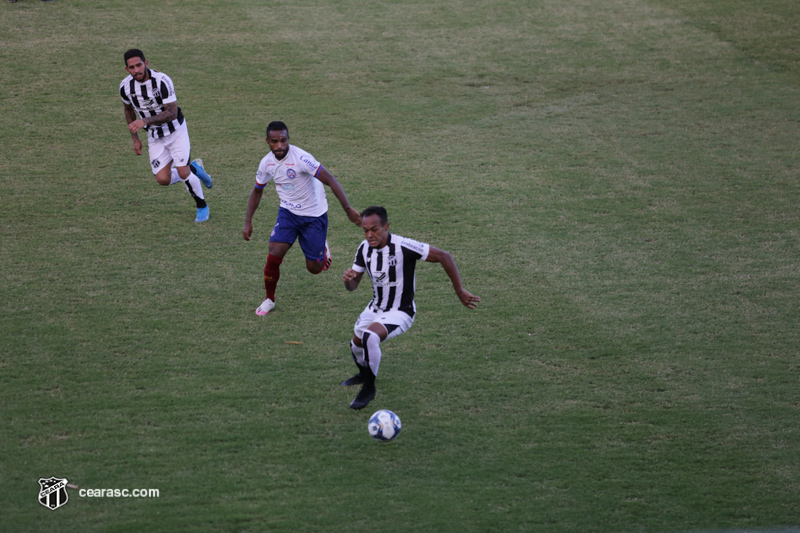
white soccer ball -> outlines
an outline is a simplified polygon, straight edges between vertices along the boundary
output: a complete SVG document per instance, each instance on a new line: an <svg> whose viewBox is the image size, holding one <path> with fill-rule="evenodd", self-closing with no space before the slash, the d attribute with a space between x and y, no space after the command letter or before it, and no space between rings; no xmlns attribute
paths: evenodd
<svg viewBox="0 0 800 533"><path fill-rule="evenodd" d="M368 428L369 434L374 438L381 441L389 441L395 438L401 432L401 419L393 412L385 409L377 411L369 418Z"/></svg>

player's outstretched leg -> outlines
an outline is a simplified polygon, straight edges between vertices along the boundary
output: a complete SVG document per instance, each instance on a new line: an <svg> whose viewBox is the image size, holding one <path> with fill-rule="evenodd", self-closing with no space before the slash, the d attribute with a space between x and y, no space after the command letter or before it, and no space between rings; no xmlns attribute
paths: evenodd
<svg viewBox="0 0 800 533"><path fill-rule="evenodd" d="M325 242L325 257L323 260L324 262L323 266L322 271L325 271L329 269L332 263L332 257L328 243L327 239Z"/></svg>
<svg viewBox="0 0 800 533"><path fill-rule="evenodd" d="M211 188L211 179L205 171L202 165L202 160L198 159L189 164L190 174L187 180L185 181L187 189L197 202L197 214L195 222L205 222L209 220L210 216L210 209L205 201L200 182L202 182L207 188Z"/></svg>
<svg viewBox="0 0 800 533"><path fill-rule="evenodd" d="M363 333L361 341L362 347L364 351L364 357L365 367L362 387L355 399L351 402L350 407L357 410L365 407L375 398L376 394L375 380L381 360L380 337L373 331L368 330Z"/></svg>
<svg viewBox="0 0 800 533"><path fill-rule="evenodd" d="M280 278L280 266L284 258L269 253L264 271L264 281L266 294L266 298L256 310L257 316L263 316L269 313L275 306L275 293L278 282Z"/></svg>
<svg viewBox="0 0 800 533"><path fill-rule="evenodd" d="M202 159L195 159L189 165L192 171L201 181L206 188L211 189L213 186L213 182L209 174L204 170L204 164Z"/></svg>
<svg viewBox="0 0 800 533"><path fill-rule="evenodd" d="M183 180L185 187L196 203L197 211L195 222L204 222L209 220L210 214L209 208L205 200L200 180L190 169L187 178Z"/></svg>
<svg viewBox="0 0 800 533"><path fill-rule="evenodd" d="M365 379L365 373L367 370L367 364L364 358L364 351L363 347L357 346L353 340L351 340L350 345L351 353L354 361L358 369L358 373L342 382L340 386L353 386L362 384Z"/></svg>
<svg viewBox="0 0 800 533"><path fill-rule="evenodd" d="M354 400L350 403L350 407L355 410L360 410L367 406L376 396L375 377L370 368L366 367L364 373L364 381L361 389Z"/></svg>

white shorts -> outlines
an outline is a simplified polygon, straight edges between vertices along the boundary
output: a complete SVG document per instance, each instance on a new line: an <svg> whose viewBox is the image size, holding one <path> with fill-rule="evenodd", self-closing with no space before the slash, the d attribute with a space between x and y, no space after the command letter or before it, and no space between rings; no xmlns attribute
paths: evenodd
<svg viewBox="0 0 800 533"><path fill-rule="evenodd" d="M357 338L362 338L363 334L372 323L377 323L381 324L387 329L388 333L387 339L397 336L405 332L412 326L414 319L406 313L401 311L374 312L368 305L358 318L354 327L354 333Z"/></svg>
<svg viewBox="0 0 800 533"><path fill-rule="evenodd" d="M186 120L173 133L161 138L148 138L148 143L149 157L152 171L154 175L171 162L173 166L180 167L188 165L190 161L190 142Z"/></svg>

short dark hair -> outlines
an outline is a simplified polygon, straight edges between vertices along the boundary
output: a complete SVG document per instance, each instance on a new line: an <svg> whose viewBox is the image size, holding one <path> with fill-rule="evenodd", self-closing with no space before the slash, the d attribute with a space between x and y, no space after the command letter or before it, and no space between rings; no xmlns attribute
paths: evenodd
<svg viewBox="0 0 800 533"><path fill-rule="evenodd" d="M288 137L288 128L284 122L280 121L273 121L268 124L266 131L266 136L268 136L271 131L286 131Z"/></svg>
<svg viewBox="0 0 800 533"><path fill-rule="evenodd" d="M144 53L139 49L130 49L124 53L124 61L126 66L129 59L136 57L140 57L143 62L146 61Z"/></svg>
<svg viewBox="0 0 800 533"><path fill-rule="evenodd" d="M385 226L388 222L388 216L387 212L385 208L381 206L371 206L364 209L361 213L361 217L364 218L370 215L376 215L380 217L381 223Z"/></svg>

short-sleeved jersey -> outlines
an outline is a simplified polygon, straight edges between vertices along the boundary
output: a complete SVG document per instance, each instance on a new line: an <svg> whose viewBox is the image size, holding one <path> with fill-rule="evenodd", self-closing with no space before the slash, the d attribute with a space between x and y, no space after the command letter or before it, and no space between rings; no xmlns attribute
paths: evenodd
<svg viewBox="0 0 800 533"><path fill-rule="evenodd" d="M293 145L289 145L288 154L279 162L271 151L260 162L256 176L255 188L262 189L272 179L279 197L281 206L295 214L301 216L318 217L329 211L323 183L317 179L322 165L309 153Z"/></svg>
<svg viewBox="0 0 800 533"><path fill-rule="evenodd" d="M163 112L166 104L176 102L176 96L171 79L166 74L149 69L149 79L141 84L130 75L121 82L119 89L120 96L124 104L133 106L138 116L143 119L147 117L155 116ZM178 115L176 119L165 124L144 126L149 138L162 138L176 131L177 127L183 124L185 119L180 108L178 108Z"/></svg>
<svg viewBox="0 0 800 533"><path fill-rule="evenodd" d="M375 312L395 310L403 311L413 318L416 311L414 298L415 288L415 270L417 261L426 261L430 250L430 245L389 233L389 239L386 246L379 249L371 248L366 240L362 241L357 251L352 269L359 273L367 272L373 284L373 299L368 306Z"/></svg>

